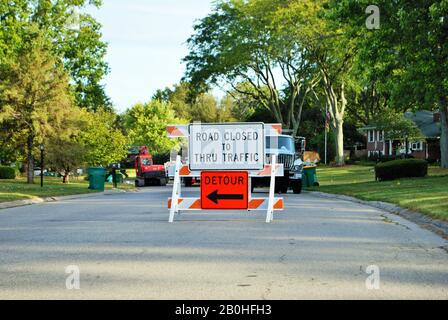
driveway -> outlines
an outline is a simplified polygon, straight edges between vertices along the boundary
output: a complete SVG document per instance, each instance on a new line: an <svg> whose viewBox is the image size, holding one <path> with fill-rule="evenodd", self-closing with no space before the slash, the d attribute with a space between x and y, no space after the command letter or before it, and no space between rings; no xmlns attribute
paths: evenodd
<svg viewBox="0 0 448 320"><path fill-rule="evenodd" d="M345 201L320 198L309 193L298 196L290 194L285 197L286 211L276 214L274 224L265 224L265 213L229 212L198 212L179 215L173 224L168 224L167 198L171 195L169 187L151 187L136 193L115 194L1 210L0 215L0 299L262 299L448 299L448 241L408 221L373 208ZM80 270L80 290L67 290L66 279L74 274L67 266L74 266ZM199 189L191 188L186 190L184 195L198 195Z"/></svg>

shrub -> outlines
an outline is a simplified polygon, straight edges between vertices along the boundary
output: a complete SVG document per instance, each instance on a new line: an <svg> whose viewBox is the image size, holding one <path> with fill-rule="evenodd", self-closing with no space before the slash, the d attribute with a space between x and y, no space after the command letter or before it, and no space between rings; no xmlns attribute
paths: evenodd
<svg viewBox="0 0 448 320"><path fill-rule="evenodd" d="M382 181L394 180L396 179L414 177L423 177L427 176L428 172L428 162L424 160L416 159L404 159L402 160L397 160L378 164L375 168L376 179Z"/></svg>
<svg viewBox="0 0 448 320"><path fill-rule="evenodd" d="M10 167L0 166L0 179L15 179L16 175L15 169Z"/></svg>

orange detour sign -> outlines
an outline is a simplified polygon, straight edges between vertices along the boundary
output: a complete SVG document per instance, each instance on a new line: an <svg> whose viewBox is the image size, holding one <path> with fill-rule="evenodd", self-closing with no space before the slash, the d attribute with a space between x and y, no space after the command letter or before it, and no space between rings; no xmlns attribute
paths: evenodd
<svg viewBox="0 0 448 320"><path fill-rule="evenodd" d="M208 210L227 210L231 209L236 210L246 210L249 208L248 185L248 172L215 171L207 171L201 173L201 208Z"/></svg>

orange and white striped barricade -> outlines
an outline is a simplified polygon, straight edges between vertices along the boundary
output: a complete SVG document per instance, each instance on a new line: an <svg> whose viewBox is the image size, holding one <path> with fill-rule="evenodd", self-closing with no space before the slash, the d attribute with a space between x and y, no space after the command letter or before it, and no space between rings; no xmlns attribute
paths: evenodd
<svg viewBox="0 0 448 320"><path fill-rule="evenodd" d="M233 163L220 163L214 166L195 161L195 163L182 164L181 157L177 156L174 173L174 184L171 197L168 202L168 207L170 211L169 222L173 223L175 215L182 211L203 210L207 208L214 210L232 209L237 210L243 209L249 211L263 210L267 212L266 223L272 222L274 218L274 211L284 210L284 198L275 197L275 183L276 177L285 175L283 164L277 164L277 156L273 154L270 165L263 165L260 155L265 156L264 139L268 136L276 136L282 133L282 124L213 124L171 125L167 127L167 133L169 138L189 138L189 144L195 145L195 140L208 133L196 133L203 129L207 131L213 131L219 136L224 137L225 141L236 141L227 139L230 130L235 132L247 129L246 138L251 132L255 132L252 147L256 147L257 153L253 163L243 161L237 164ZM216 205L204 204L205 198L186 198L182 197L181 177L200 177L202 173L210 179L214 179L220 174L227 178L232 175L236 176L238 171L248 173L240 177L246 182L240 192L245 194L219 194L217 190L209 190L210 195L215 195L226 203L221 206L215 198ZM248 177L271 177L269 198L253 198L249 188L246 188L248 181ZM213 148L214 152L220 152L220 138L214 138L213 142L219 141ZM236 202L243 200L245 204L240 206L230 204L230 200ZM208 186L201 181L201 190ZM197 158L202 159L203 150ZM222 154L223 160L227 154ZM218 188L227 188L222 185ZM249 139L245 139L247 144Z"/></svg>
<svg viewBox="0 0 448 320"><path fill-rule="evenodd" d="M190 134L190 125L168 125L166 129L167 133L168 138L188 138ZM265 136L277 136L282 134L282 124L264 124L265 128Z"/></svg>
<svg viewBox="0 0 448 320"><path fill-rule="evenodd" d="M281 197L275 197L275 180L277 176L283 176L284 169L282 164L276 164L276 158L275 154L272 158L272 165L267 165L265 169L261 171L255 171L249 174L251 176L264 177L271 176L271 181L270 190L268 198L263 198L253 197L248 189L250 196L249 198L248 211L267 211L266 223L272 222L274 218L274 211L284 211L284 199ZM185 198L181 196L182 185L181 184L181 177L198 177L197 172L191 172L187 165L182 165L180 156L177 157L172 197L168 199L168 209L170 209L169 222L172 223L176 214L180 214L181 211L202 211L201 202L201 198Z"/></svg>

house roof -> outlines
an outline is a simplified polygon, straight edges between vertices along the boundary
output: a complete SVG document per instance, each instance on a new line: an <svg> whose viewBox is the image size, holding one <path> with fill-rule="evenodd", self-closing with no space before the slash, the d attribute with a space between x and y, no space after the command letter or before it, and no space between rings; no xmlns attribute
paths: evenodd
<svg viewBox="0 0 448 320"><path fill-rule="evenodd" d="M439 138L441 135L441 122L434 122L434 113L430 111L425 110L421 110L416 112L407 112L404 114L405 118L413 121L417 126L426 138ZM367 125L359 130L366 131L376 129L376 125Z"/></svg>
<svg viewBox="0 0 448 320"><path fill-rule="evenodd" d="M413 121L427 138L437 138L441 136L441 122L434 122L434 113L430 111L423 110L415 112L406 112L405 115L406 118Z"/></svg>

